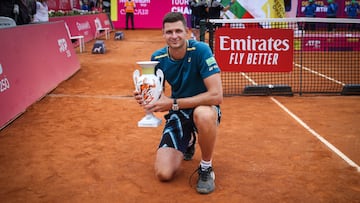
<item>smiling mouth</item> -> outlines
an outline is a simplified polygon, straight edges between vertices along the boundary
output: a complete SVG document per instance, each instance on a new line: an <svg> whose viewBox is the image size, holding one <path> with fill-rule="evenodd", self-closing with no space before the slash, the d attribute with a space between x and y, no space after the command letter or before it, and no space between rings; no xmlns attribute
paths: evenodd
<svg viewBox="0 0 360 203"><path fill-rule="evenodd" d="M173 44L178 44L179 42L179 40L171 40L170 43Z"/></svg>

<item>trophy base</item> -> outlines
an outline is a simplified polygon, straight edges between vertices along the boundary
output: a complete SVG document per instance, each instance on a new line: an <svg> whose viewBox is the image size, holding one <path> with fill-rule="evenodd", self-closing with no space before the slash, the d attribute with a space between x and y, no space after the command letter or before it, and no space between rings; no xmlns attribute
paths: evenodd
<svg viewBox="0 0 360 203"><path fill-rule="evenodd" d="M152 114L148 114L139 121L138 122L138 127L157 127L161 124L162 120L156 117Z"/></svg>

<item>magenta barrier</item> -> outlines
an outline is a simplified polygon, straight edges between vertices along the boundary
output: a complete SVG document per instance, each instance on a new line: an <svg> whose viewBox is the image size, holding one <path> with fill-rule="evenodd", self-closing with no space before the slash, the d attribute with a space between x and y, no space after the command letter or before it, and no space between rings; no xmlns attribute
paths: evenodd
<svg viewBox="0 0 360 203"><path fill-rule="evenodd" d="M162 28L162 19L165 14L171 10L172 5L172 1L152 1L150 4L150 1L143 1L146 3L139 3L139 1L135 1L136 3L136 7L134 16L134 20L135 28L139 29L140 28ZM126 0L118 0L118 7L117 20L113 22L115 28L125 28L125 18L126 12L125 14L124 4ZM129 19L129 28L131 28L131 22Z"/></svg>
<svg viewBox="0 0 360 203"><path fill-rule="evenodd" d="M162 29L162 20L165 14L170 11L175 11L183 13L186 16L191 14L191 11L188 5L188 0L180 0L152 1L138 0L140 1L135 0L136 4L136 7L134 15L134 22L136 30L140 28L158 29ZM112 13L111 15L113 19L113 24L115 28L120 29L125 28L125 19L126 13L124 8L124 4L126 0L117 0L117 6L118 12L115 14ZM129 28L131 28L131 23L129 19Z"/></svg>
<svg viewBox="0 0 360 203"><path fill-rule="evenodd" d="M95 37L96 30L95 21L97 19L99 19L101 23L103 28L110 28L112 27L111 22L109 19L108 15L104 13L99 13L101 14L81 15L71 16L53 17L49 18L50 23L51 22L62 21L66 22L72 35L83 35L86 43L87 42L93 40ZM102 33L103 36L106 33Z"/></svg>
<svg viewBox="0 0 360 203"><path fill-rule="evenodd" d="M1 49L0 58L0 130L14 119L20 115L31 105L40 99L81 68L80 63L71 42L68 37L67 32L62 22L53 22L55 23L34 24L0 29L0 45Z"/></svg>

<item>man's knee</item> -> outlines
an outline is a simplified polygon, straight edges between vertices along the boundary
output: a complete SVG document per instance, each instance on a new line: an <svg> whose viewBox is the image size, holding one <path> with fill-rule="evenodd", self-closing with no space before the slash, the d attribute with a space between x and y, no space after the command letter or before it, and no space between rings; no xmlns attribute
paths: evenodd
<svg viewBox="0 0 360 203"><path fill-rule="evenodd" d="M155 174L157 178L161 181L169 181L173 179L176 174L178 169L179 169L183 156L182 152L179 151L173 148L168 147L164 147L158 149L157 155L155 163Z"/></svg>
<svg viewBox="0 0 360 203"><path fill-rule="evenodd" d="M194 121L197 127L200 124L216 124L217 117L217 113L215 109L211 106L198 106L194 111Z"/></svg>
<svg viewBox="0 0 360 203"><path fill-rule="evenodd" d="M175 174L175 172L171 170L164 168L158 168L155 170L155 174L159 181L166 182L172 180Z"/></svg>

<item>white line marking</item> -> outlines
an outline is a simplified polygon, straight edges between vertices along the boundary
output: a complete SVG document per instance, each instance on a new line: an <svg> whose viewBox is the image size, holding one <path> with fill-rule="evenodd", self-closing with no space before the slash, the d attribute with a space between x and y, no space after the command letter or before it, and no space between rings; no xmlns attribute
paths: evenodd
<svg viewBox="0 0 360 203"><path fill-rule="evenodd" d="M244 77L250 82L254 85L257 85L257 83L246 74L247 73L241 72L241 75Z"/></svg>
<svg viewBox="0 0 360 203"><path fill-rule="evenodd" d="M319 134L314 130L312 129L298 117L289 110L277 100L275 98L271 97L270 97L273 102L274 102L287 113L301 125L314 136L318 139L329 148L334 152L340 157L344 160L351 166L357 169L358 172L360 172L360 166L358 165L350 159L333 145L325 139Z"/></svg>
<svg viewBox="0 0 360 203"><path fill-rule="evenodd" d="M311 69L304 66L302 66L299 64L294 63L294 65L300 68L302 68L307 71L314 74L324 78L331 81L341 85L344 86L345 86L345 83L344 83L333 78L325 75L316 71L312 70Z"/></svg>
<svg viewBox="0 0 360 203"><path fill-rule="evenodd" d="M132 96L128 95L90 95L72 94L49 94L46 96L53 97L71 97L84 98L88 98L105 99L126 99L133 98Z"/></svg>

